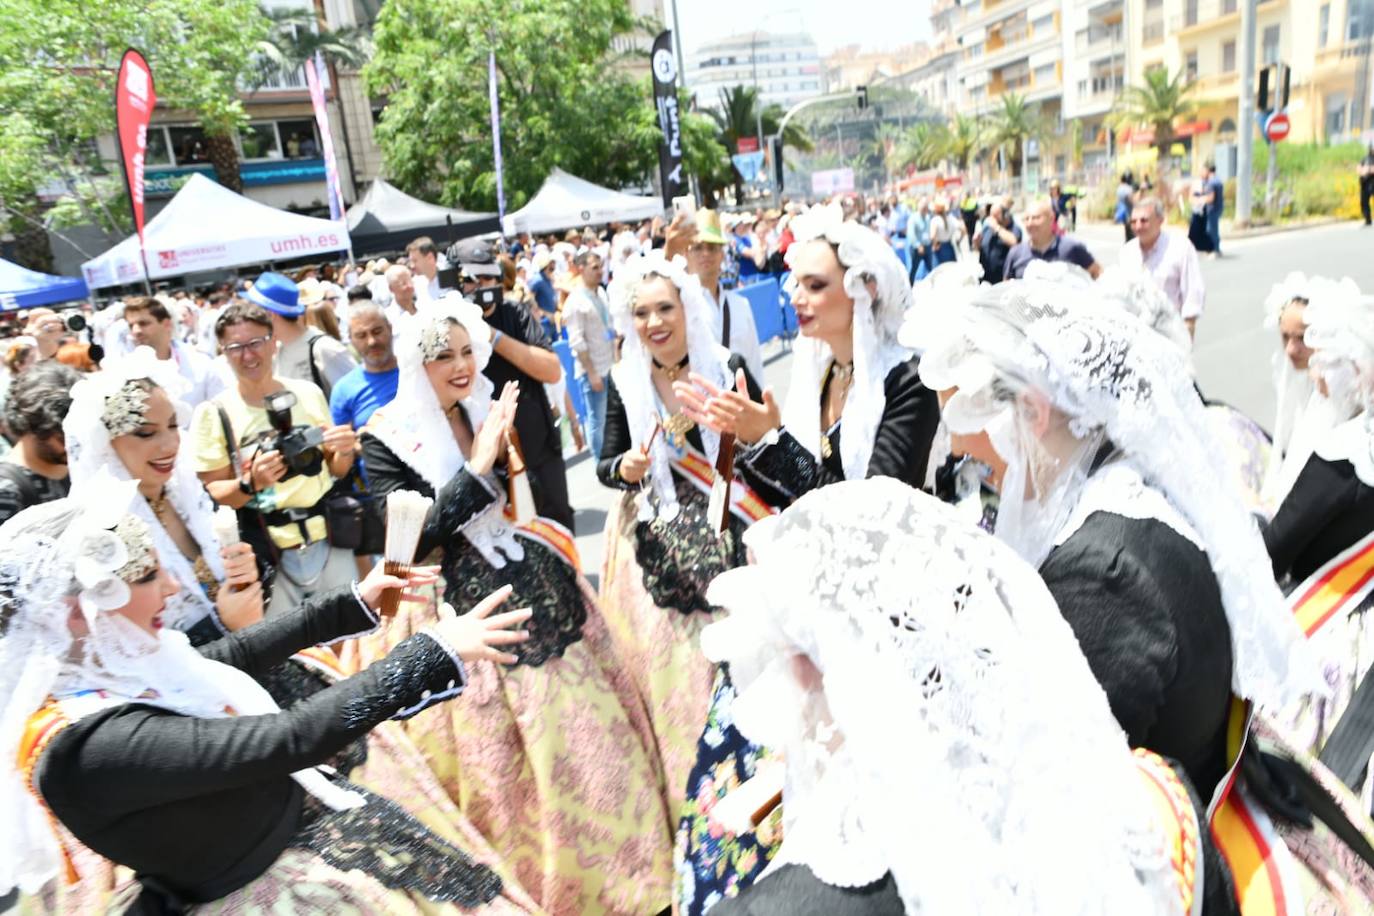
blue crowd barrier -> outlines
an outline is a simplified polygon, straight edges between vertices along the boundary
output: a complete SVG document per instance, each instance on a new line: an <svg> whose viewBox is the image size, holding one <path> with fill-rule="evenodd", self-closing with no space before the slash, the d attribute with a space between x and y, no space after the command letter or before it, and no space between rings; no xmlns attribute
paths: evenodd
<svg viewBox="0 0 1374 916"><path fill-rule="evenodd" d="M575 374L573 354L566 339L559 339L553 343L553 349L562 364L566 386L571 398L573 406L580 421L585 421L587 410L580 386L577 381Z"/></svg>
<svg viewBox="0 0 1374 916"><path fill-rule="evenodd" d="M779 299L781 306L784 336L789 339L797 335L799 328L796 311L792 304L790 295L787 290L790 277L790 271L782 273L779 278Z"/></svg>
<svg viewBox="0 0 1374 916"><path fill-rule="evenodd" d="M771 277L765 280L740 287L736 291L748 300L753 315L760 343L765 343L775 338L782 336L785 330L781 306L780 287L777 280Z"/></svg>

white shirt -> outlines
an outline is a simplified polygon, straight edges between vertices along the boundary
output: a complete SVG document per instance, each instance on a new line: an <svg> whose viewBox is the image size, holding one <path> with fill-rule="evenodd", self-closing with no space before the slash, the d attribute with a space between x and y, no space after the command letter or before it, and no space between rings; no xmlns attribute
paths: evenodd
<svg viewBox="0 0 1374 916"><path fill-rule="evenodd" d="M431 300L437 300L442 297L444 291L440 286L437 271L435 276L426 281L422 275L417 274L413 276L416 304Z"/></svg>
<svg viewBox="0 0 1374 916"><path fill-rule="evenodd" d="M1196 250L1185 235L1165 227L1148 254L1143 253L1139 237L1133 239L1120 251L1119 262L1124 270L1147 272L1185 319L1196 319L1202 314L1205 298L1205 289Z"/></svg>
<svg viewBox="0 0 1374 916"><path fill-rule="evenodd" d="M181 399L193 408L215 396L226 387L224 378L215 368L213 360L202 352L179 343L173 343L171 360L175 365L178 372L187 383L187 389L181 393Z"/></svg>
<svg viewBox="0 0 1374 916"><path fill-rule="evenodd" d="M722 341L724 311L710 291L705 291L707 300L712 305L712 326L716 341L742 357L750 374L760 387L764 386L763 365L761 347L755 322L749 302L742 294L728 289L724 294L724 307L729 310L731 321L729 342Z"/></svg>

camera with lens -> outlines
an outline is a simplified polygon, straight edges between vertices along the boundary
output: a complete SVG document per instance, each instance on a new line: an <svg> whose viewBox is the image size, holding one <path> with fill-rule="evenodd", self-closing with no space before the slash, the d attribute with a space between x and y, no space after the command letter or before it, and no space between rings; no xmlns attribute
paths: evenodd
<svg viewBox="0 0 1374 916"><path fill-rule="evenodd" d="M318 475L323 467L323 432L318 426L292 425L292 409L297 405L297 397L292 391L284 390L266 396L264 405L273 431L264 435L260 446L266 451L277 451L282 457L287 468L282 480L301 474L310 477Z"/></svg>
<svg viewBox="0 0 1374 916"><path fill-rule="evenodd" d="M86 329L88 324L84 316L79 313L71 313L66 316L65 321L65 326L71 331L76 332L80 332Z"/></svg>

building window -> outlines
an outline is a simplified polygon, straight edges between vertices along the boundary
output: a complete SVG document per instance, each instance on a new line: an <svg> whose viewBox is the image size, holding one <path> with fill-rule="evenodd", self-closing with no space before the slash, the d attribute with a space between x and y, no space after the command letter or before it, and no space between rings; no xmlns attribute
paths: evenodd
<svg viewBox="0 0 1374 916"><path fill-rule="evenodd" d="M1235 72L1236 68L1236 44L1234 40L1224 42L1222 49L1222 72L1229 73Z"/></svg>
<svg viewBox="0 0 1374 916"><path fill-rule="evenodd" d="M1162 10L1163 6L1163 0L1146 0L1145 7L1146 11L1151 11Z"/></svg>
<svg viewBox="0 0 1374 916"><path fill-rule="evenodd" d="M1238 7L1237 0L1223 0L1222 5L1222 15L1227 15L1237 12Z"/></svg>
<svg viewBox="0 0 1374 916"><path fill-rule="evenodd" d="M318 140L315 129L316 125L314 119L299 119L297 120L281 120L276 122L282 148L287 159L319 158L320 154Z"/></svg>
<svg viewBox="0 0 1374 916"><path fill-rule="evenodd" d="M1355 41L1370 36L1374 31L1371 27L1374 23L1374 4L1367 0L1349 0L1347 7L1347 41Z"/></svg>
<svg viewBox="0 0 1374 916"><path fill-rule="evenodd" d="M1280 26L1276 24L1265 28L1263 33L1262 50L1262 60L1265 65L1273 64L1279 62Z"/></svg>
<svg viewBox="0 0 1374 916"><path fill-rule="evenodd" d="M1330 20L1330 4L1326 3L1321 6L1319 12L1318 35L1318 48L1324 48L1327 46Z"/></svg>
<svg viewBox="0 0 1374 916"><path fill-rule="evenodd" d="M157 126L150 126L148 130L147 143L144 160L146 166L155 166L160 165L169 166L174 164L171 153L171 146L167 136L166 128Z"/></svg>
<svg viewBox="0 0 1374 916"><path fill-rule="evenodd" d="M1052 85L1056 80L1056 68L1054 63L1036 67L1033 77L1034 85L1042 87L1048 85Z"/></svg>
<svg viewBox="0 0 1374 916"><path fill-rule="evenodd" d="M1185 58L1185 75L1187 80L1192 81L1197 79L1199 71L1198 58L1198 53L1195 51L1190 51Z"/></svg>
<svg viewBox="0 0 1374 916"><path fill-rule="evenodd" d="M1347 101L1343 94L1327 96L1325 100L1325 129L1328 140L1338 138L1345 133L1346 128L1345 124Z"/></svg>
<svg viewBox="0 0 1374 916"><path fill-rule="evenodd" d="M1031 26L1032 33L1038 36L1052 29L1053 25L1053 13L1034 20Z"/></svg>
<svg viewBox="0 0 1374 916"><path fill-rule="evenodd" d="M280 159L282 155L275 122L251 123L240 132L239 138L243 160Z"/></svg>
<svg viewBox="0 0 1374 916"><path fill-rule="evenodd" d="M176 165L189 165L209 162L208 145L204 131L196 126L168 128L171 149Z"/></svg>

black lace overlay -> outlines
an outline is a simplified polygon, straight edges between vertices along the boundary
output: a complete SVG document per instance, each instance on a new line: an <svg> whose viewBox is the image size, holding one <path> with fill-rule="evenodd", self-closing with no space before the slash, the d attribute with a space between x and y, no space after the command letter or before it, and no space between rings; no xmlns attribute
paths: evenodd
<svg viewBox="0 0 1374 916"><path fill-rule="evenodd" d="M674 473L674 481L680 512L671 522L656 518L648 522L637 521L633 502L628 500L622 515L622 536L633 536L636 559L641 568L643 586L658 607L676 609L679 613L707 612L715 609L706 600L705 589L718 574L748 562L742 540L745 524L732 513L724 536L718 536L707 520L709 497Z"/></svg>
<svg viewBox="0 0 1374 916"><path fill-rule="evenodd" d="M461 850L439 837L395 803L350 784L348 788L366 797L365 806L343 811L332 810L307 793L301 827L290 845L313 851L331 865L343 871L359 870L392 889L414 893L436 902L451 902L469 910L492 901L502 890L502 879L487 866L474 861Z"/></svg>
<svg viewBox="0 0 1374 916"><path fill-rule="evenodd" d="M568 647L580 640L587 613L583 595L578 585L576 572L545 546L520 536L525 556L521 561L508 560L503 569L495 569L465 540L451 542L444 551L443 573L447 584L445 599L456 608L469 609L493 591L507 583L515 589L504 605L509 608L531 608L534 614L528 624L530 639L513 650L522 665L540 666L550 659L561 656Z"/></svg>
<svg viewBox="0 0 1374 916"><path fill-rule="evenodd" d="M371 689L360 693L345 703L341 715L348 728L369 727L389 719L406 719L440 701L461 692L462 676L454 660L440 644L421 632L399 643L387 656L368 667L366 674L375 676L370 678Z"/></svg>
<svg viewBox="0 0 1374 916"><path fill-rule="evenodd" d="M740 470L748 482L765 495L774 494L782 496L788 504L823 483L821 465L813 454L785 429L781 429L775 443L762 441L745 451L739 458Z"/></svg>

